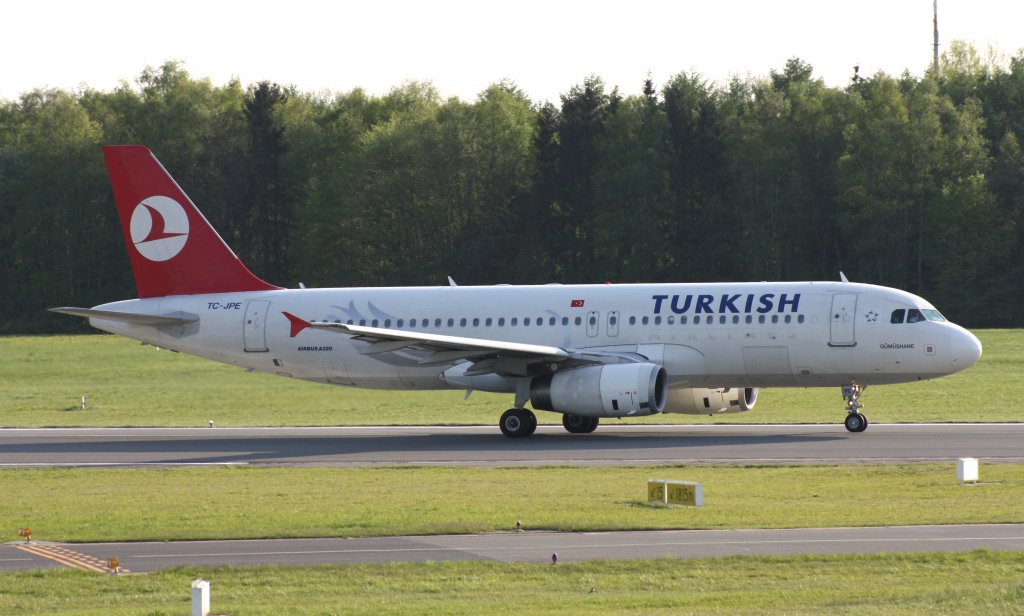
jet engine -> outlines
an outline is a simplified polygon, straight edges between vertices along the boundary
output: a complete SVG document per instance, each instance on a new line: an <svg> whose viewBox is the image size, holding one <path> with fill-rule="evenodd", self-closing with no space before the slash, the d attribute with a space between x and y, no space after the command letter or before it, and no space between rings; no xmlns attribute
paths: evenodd
<svg viewBox="0 0 1024 616"><path fill-rule="evenodd" d="M650 363L626 363L591 366L573 369L536 378L532 381L530 389L530 402L535 409L554 411L589 417L602 417L641 416L661 412L665 405L668 390L666 371L662 366Z"/></svg>
<svg viewBox="0 0 1024 616"><path fill-rule="evenodd" d="M752 410L755 404L758 392L758 388L721 388L717 389L695 388L680 388L669 390L667 402L663 410L667 413L698 414L708 414L737 413Z"/></svg>

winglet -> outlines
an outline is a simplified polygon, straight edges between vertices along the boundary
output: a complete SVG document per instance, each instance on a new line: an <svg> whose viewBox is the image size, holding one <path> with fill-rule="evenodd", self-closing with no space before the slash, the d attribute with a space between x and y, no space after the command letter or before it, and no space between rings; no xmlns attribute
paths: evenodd
<svg viewBox="0 0 1024 616"><path fill-rule="evenodd" d="M291 325L290 337L294 338L302 331L310 326L310 322L307 321L288 312L285 311L281 313L287 317Z"/></svg>

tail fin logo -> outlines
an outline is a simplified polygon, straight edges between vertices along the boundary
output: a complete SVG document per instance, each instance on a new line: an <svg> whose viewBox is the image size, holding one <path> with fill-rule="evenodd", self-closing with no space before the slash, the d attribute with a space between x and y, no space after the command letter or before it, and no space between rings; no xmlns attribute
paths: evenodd
<svg viewBox="0 0 1024 616"><path fill-rule="evenodd" d="M133 211L130 222L130 234L135 248L142 256L151 261L160 262L166 261L176 256L187 244L189 229L189 220L184 208L174 199L164 196L151 196L141 201Z"/></svg>

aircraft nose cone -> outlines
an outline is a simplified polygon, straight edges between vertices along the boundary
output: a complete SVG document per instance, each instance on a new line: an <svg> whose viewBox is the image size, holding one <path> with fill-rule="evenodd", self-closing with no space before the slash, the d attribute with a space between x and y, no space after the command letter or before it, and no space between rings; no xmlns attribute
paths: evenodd
<svg viewBox="0 0 1024 616"><path fill-rule="evenodd" d="M958 370L965 369L973 365L980 359L982 352L982 346L977 337L965 329L962 329L953 336L952 344L953 354L953 363Z"/></svg>

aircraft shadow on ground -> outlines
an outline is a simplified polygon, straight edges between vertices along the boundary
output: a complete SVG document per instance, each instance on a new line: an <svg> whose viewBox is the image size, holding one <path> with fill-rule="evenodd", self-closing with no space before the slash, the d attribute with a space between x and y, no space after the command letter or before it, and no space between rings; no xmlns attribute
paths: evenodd
<svg viewBox="0 0 1024 616"><path fill-rule="evenodd" d="M60 442L0 443L0 462L8 463L69 465L102 464L205 464L224 463L311 464L321 465L484 462L527 463L555 458L569 461L610 462L620 459L663 460L667 463L697 457L708 460L777 457L844 457L827 444L848 440L843 435L771 434L709 435L679 434L669 435L599 433L584 435L538 433L529 438L509 439L495 430L495 434L459 434L254 437L150 438L111 439L83 442Z"/></svg>

